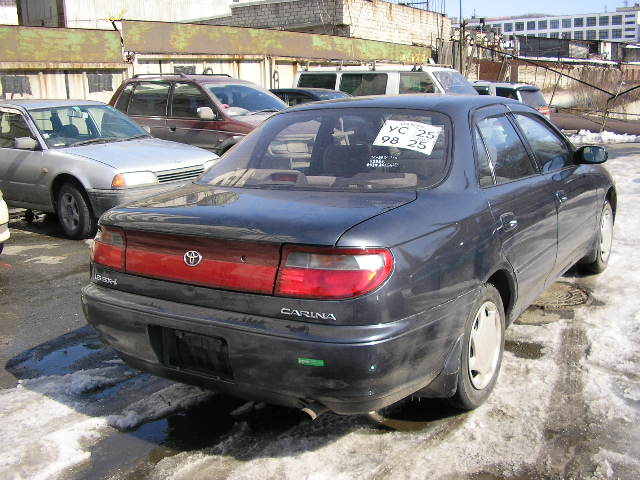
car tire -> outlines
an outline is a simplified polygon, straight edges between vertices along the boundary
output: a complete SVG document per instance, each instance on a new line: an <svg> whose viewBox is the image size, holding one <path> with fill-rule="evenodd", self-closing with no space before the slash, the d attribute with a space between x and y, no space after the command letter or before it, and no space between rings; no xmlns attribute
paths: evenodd
<svg viewBox="0 0 640 480"><path fill-rule="evenodd" d="M486 284L481 287L481 293L473 304L466 322L465 327L456 394L447 400L450 405L457 409L464 410L471 410L479 406L487 399L494 387L500 370L504 348L505 324L505 316L501 296L495 287L490 284Z"/></svg>
<svg viewBox="0 0 640 480"><path fill-rule="evenodd" d="M610 257L613 238L614 215L611 205L608 200L605 200L601 214L599 227L596 236L595 259L592 261L583 262L580 267L587 273L595 274L603 272L606 268Z"/></svg>
<svg viewBox="0 0 640 480"><path fill-rule="evenodd" d="M65 183L59 190L56 203L57 209L57 214L62 228L66 236L72 239L81 239L90 237L94 235L96 231L97 222L89 206L89 203L83 191L75 185L71 183Z"/></svg>

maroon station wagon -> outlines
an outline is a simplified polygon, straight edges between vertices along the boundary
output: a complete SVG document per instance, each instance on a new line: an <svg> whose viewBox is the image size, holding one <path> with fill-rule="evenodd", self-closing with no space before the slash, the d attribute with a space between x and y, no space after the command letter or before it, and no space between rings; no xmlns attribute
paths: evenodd
<svg viewBox="0 0 640 480"><path fill-rule="evenodd" d="M188 75L187 74L153 75L139 74L123 82L111 99L110 104L144 127L155 137L188 144L207 149L221 155L272 114L287 107L285 103L273 94L256 84L222 74Z"/></svg>

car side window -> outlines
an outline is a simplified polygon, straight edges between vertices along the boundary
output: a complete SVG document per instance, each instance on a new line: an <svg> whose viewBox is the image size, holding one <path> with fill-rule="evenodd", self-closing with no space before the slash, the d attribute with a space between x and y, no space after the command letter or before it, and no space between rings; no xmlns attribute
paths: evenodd
<svg viewBox="0 0 640 480"><path fill-rule="evenodd" d="M527 177L536 173L527 151L514 127L505 115L485 118L479 121L477 125L486 146L488 155L493 166L496 183L500 184Z"/></svg>
<svg viewBox="0 0 640 480"><path fill-rule="evenodd" d="M435 93L435 88L433 82L426 72L401 72L400 77L399 94L425 93Z"/></svg>
<svg viewBox="0 0 640 480"><path fill-rule="evenodd" d="M130 101L127 113L130 115L153 116L165 116L170 84L165 82L141 82L136 85Z"/></svg>
<svg viewBox="0 0 640 480"><path fill-rule="evenodd" d="M34 139L34 137L23 116L17 112L0 111L0 148L16 148L16 139L28 137Z"/></svg>
<svg viewBox="0 0 640 480"><path fill-rule="evenodd" d="M533 151L543 173L557 171L571 164L571 153L568 146L547 126L538 120L528 115L515 113L514 115L526 139L529 143Z"/></svg>
<svg viewBox="0 0 640 480"><path fill-rule="evenodd" d="M198 118L196 110L200 107L209 107L215 110L206 95L192 83L175 83L172 99L172 111L171 116L177 118Z"/></svg>
<svg viewBox="0 0 640 480"><path fill-rule="evenodd" d="M387 85L387 73L343 73L341 78L339 90L346 92L354 96L377 95L385 94Z"/></svg>
<svg viewBox="0 0 640 480"><path fill-rule="evenodd" d="M492 186L494 183L492 172L487 151L483 141L477 128L474 128L474 138L478 163L478 168L479 182L482 187Z"/></svg>
<svg viewBox="0 0 640 480"><path fill-rule="evenodd" d="M120 111L126 114L129 103L133 89L134 85L135 84L131 83L125 86L115 104L115 108Z"/></svg>

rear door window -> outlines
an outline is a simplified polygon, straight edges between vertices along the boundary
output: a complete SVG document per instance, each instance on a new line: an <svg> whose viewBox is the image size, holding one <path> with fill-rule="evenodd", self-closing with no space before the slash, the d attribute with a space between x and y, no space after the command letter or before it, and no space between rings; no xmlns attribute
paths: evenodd
<svg viewBox="0 0 640 480"><path fill-rule="evenodd" d="M335 89L337 75L334 73L319 74L311 73L302 73L299 78L298 87L316 88L320 88Z"/></svg>
<svg viewBox="0 0 640 480"><path fill-rule="evenodd" d="M194 119L198 118L196 110L200 107L212 107L211 103L205 94L192 83L175 83L172 98L171 116L175 118L190 118Z"/></svg>
<svg viewBox="0 0 640 480"><path fill-rule="evenodd" d="M546 101L540 90L526 89L519 89L518 92L521 98L522 102L534 108L548 105Z"/></svg>
<svg viewBox="0 0 640 480"><path fill-rule="evenodd" d="M127 112L129 115L152 116L166 116L166 111L170 85L168 82L140 82L136 86L129 104Z"/></svg>
<svg viewBox="0 0 640 480"><path fill-rule="evenodd" d="M503 115L485 118L479 121L477 125L485 145L490 160L492 164L497 184L507 183L516 180L534 175L536 171L527 151L511 122Z"/></svg>
<svg viewBox="0 0 640 480"><path fill-rule="evenodd" d="M386 93L387 81L388 74L384 73L343 73L341 78L339 90L346 92L354 96L377 95L381 95Z"/></svg>
<svg viewBox="0 0 640 480"><path fill-rule="evenodd" d="M435 93L435 88L433 82L428 74L424 72L400 72L400 79L399 94L425 93Z"/></svg>

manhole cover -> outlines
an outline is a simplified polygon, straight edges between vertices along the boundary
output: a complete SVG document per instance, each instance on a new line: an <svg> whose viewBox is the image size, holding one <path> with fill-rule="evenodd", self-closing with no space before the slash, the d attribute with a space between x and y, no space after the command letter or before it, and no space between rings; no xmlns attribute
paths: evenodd
<svg viewBox="0 0 640 480"><path fill-rule="evenodd" d="M591 299L590 294L585 290L571 283L560 282L556 282L534 301L533 306L545 309L570 309L576 306L588 304Z"/></svg>

